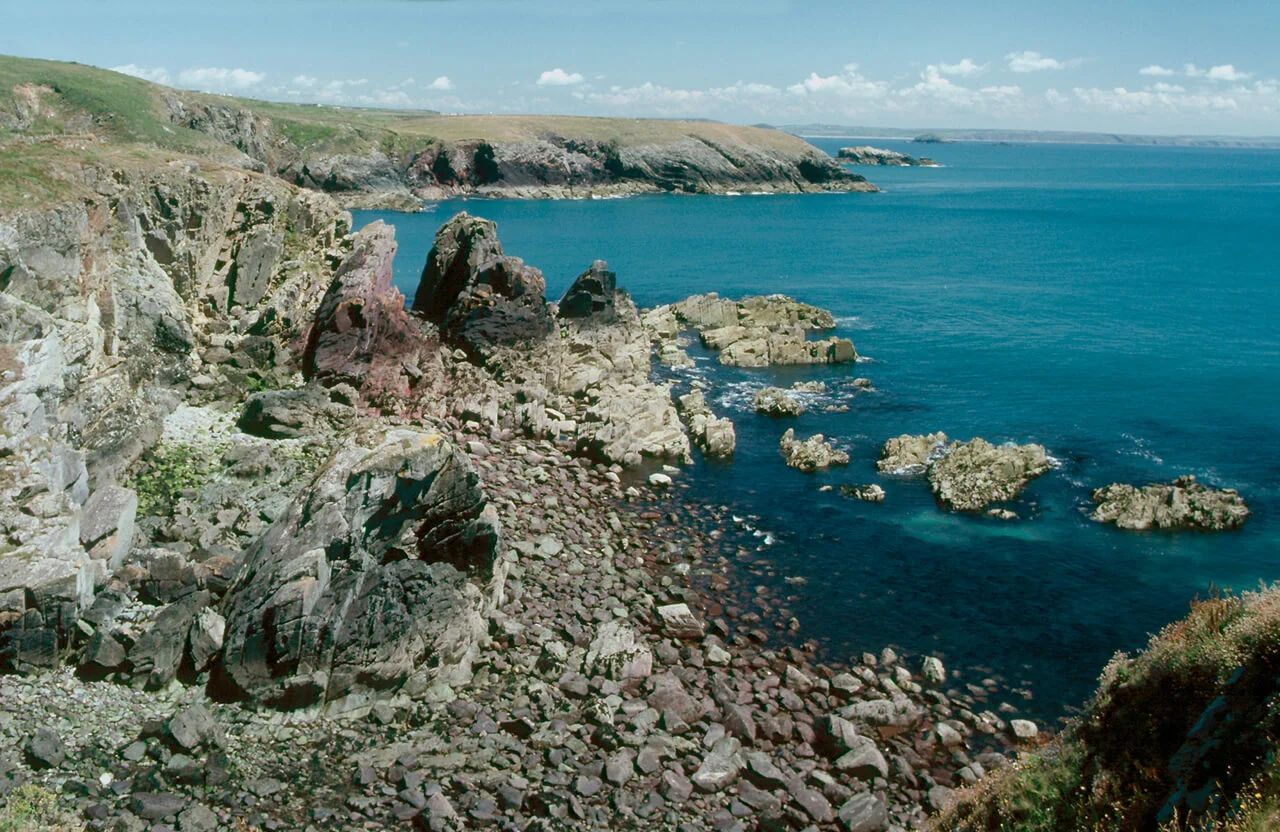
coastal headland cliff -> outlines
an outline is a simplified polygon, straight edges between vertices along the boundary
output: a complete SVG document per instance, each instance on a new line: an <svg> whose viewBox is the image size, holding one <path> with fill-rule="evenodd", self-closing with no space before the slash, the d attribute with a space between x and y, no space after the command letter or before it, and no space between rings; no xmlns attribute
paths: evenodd
<svg viewBox="0 0 1280 832"><path fill-rule="evenodd" d="M468 195L559 198L655 193L802 193L820 191L872 191L876 188L803 140L779 131L706 122L542 116L481 116L293 105L216 96L173 89L105 70L79 65L0 56L0 126L8 145L27 139L23 175L29 182L56 181L69 156L84 158L124 147L146 156L180 153L271 174L299 186L332 194L349 207L412 208L418 201Z"/></svg>

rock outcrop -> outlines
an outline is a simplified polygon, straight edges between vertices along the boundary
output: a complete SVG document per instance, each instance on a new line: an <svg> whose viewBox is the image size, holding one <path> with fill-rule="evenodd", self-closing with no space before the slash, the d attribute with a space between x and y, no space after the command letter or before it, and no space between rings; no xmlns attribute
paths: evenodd
<svg viewBox="0 0 1280 832"><path fill-rule="evenodd" d="M755 412L771 416L784 417L797 417L805 411L805 405L784 389L773 387L767 387L759 390L752 396L752 406Z"/></svg>
<svg viewBox="0 0 1280 832"><path fill-rule="evenodd" d="M780 295L748 297L736 302L710 293L691 297L670 306L671 312L680 323L699 332L702 343L709 348L718 351L720 363L733 366L754 367L855 362L858 356L851 341L833 336L817 341L808 341L807 332L834 328L835 322L830 312Z"/></svg>
<svg viewBox="0 0 1280 832"><path fill-rule="evenodd" d="M367 706L376 695L408 687L421 693L432 682L468 679L473 655L488 630L481 615L484 594L468 577L500 596L503 581L497 520L467 460L440 435L410 430L393 430L345 447L246 555L246 563L223 605L227 628L220 672L243 696L278 707L326 705L338 711Z"/></svg>
<svg viewBox="0 0 1280 832"><path fill-rule="evenodd" d="M779 448L788 466L809 473L825 469L833 465L848 465L850 456L845 452L835 449L822 434L815 434L804 440L796 440L794 429L788 429L779 442Z"/></svg>
<svg viewBox="0 0 1280 832"><path fill-rule="evenodd" d="M1190 529L1204 531L1234 530L1241 527L1251 512L1235 489L1214 489L1197 482L1194 476L1187 475L1176 479L1170 484L1160 483L1137 487L1128 484L1116 483L1094 490L1091 496L1097 506L1091 514L1093 520L1132 530L1163 529Z"/></svg>
<svg viewBox="0 0 1280 832"><path fill-rule="evenodd" d="M704 396L700 388L694 388L691 392L679 397L678 404L681 415L685 418L692 441L709 456L724 458L732 456L736 447L736 435L733 423L727 418L717 417L706 403Z"/></svg>
<svg viewBox="0 0 1280 832"><path fill-rule="evenodd" d="M932 491L940 504L952 510L981 511L992 503L1013 500L1030 480L1048 471L1051 467L1044 448L1036 444L995 446L979 437L967 443L953 443L948 452L931 462L926 472Z"/></svg>
<svg viewBox="0 0 1280 832"><path fill-rule="evenodd" d="M858 165L877 166L921 166L934 167L939 166L936 162L926 157L914 157L904 153L869 146L841 147L836 158L841 162Z"/></svg>
<svg viewBox="0 0 1280 832"><path fill-rule="evenodd" d="M545 281L541 273L518 258L504 255L493 222L469 216L464 211L448 221L437 234L414 299L413 309L438 325L443 339L482 359L488 357L495 347L544 339L552 331L552 319L545 300Z"/></svg>
<svg viewBox="0 0 1280 832"><path fill-rule="evenodd" d="M559 315L563 318L583 318L591 316L612 316L615 310L616 274L607 269L607 263L601 259L593 262L592 266L578 277L566 292L559 304Z"/></svg>
<svg viewBox="0 0 1280 832"><path fill-rule="evenodd" d="M335 270L333 279L317 310L303 355L302 369L307 378L327 387L350 385L368 402L397 411L411 398L412 389L425 377L420 365L434 350L418 323L412 320L405 308L404 297L392 284L392 267L397 247L393 227L377 220L353 236L352 250Z"/></svg>
<svg viewBox="0 0 1280 832"><path fill-rule="evenodd" d="M1029 481L1049 470L1051 465L1044 448L1038 444L996 446L978 437L966 443L950 440L944 432L918 436L904 435L887 440L876 465L880 471L902 475L925 474L935 497L942 506L956 511L983 511L991 504L1014 499Z"/></svg>

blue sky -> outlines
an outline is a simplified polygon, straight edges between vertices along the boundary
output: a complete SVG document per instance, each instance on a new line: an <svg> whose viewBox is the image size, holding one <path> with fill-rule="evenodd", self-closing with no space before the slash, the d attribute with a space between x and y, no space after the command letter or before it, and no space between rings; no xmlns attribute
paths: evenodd
<svg viewBox="0 0 1280 832"><path fill-rule="evenodd" d="M1005 127L1159 133L1280 135L1280 2L1235 2L1011 2L883 3L765 0L527 2L523 0L220 0L216 3L147 3L116 0L35 3L0 0L0 52L102 65L181 87L277 100L429 108L452 112L522 112L712 118L735 122L810 123L918 127Z"/></svg>

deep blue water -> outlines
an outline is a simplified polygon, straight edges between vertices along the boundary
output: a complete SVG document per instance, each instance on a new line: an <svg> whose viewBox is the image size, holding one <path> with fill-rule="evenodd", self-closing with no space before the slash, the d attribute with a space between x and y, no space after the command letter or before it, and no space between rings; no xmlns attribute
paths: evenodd
<svg viewBox="0 0 1280 832"><path fill-rule="evenodd" d="M497 221L506 251L523 257L546 273L549 297L557 298L594 257L607 260L641 306L668 302L702 290L733 296L781 291L834 310L843 331L873 361L850 367L747 372L699 364L715 387L714 400L735 419L740 446L727 466L701 462L685 475L700 498L759 515L777 542L762 553L777 566L779 590L798 596L792 605L806 633L841 654L892 644L911 653L932 652L956 667L986 666L1009 681L1029 683L1045 716L1082 703L1113 651L1141 648L1149 633L1185 613L1189 600L1211 588L1250 589L1280 578L1280 151L974 144L923 146L877 141L875 144L933 156L943 169L861 169L885 190L877 195L675 197L671 195L600 201L442 203L434 212L411 216L362 212L358 224L380 216L398 226L397 281L411 298L437 225L462 208ZM1006 522L939 511L924 482L877 476L873 465L884 439L901 433L944 430L953 437L1042 442L1062 466L1030 484L1018 509L1024 520ZM1241 533L1127 533L1087 521L1088 490L1109 481L1144 483L1193 472L1205 482L1238 488L1255 512ZM796 422L797 433L823 432L842 441L854 458L849 468L810 476L783 467L776 440L787 425L748 412L746 390L768 383L870 377L879 391L853 397L843 415L811 411ZM882 506L853 501L817 490L818 485L880 481L889 493ZM781 586L781 574L809 578L804 586ZM826 150L855 142L818 139Z"/></svg>

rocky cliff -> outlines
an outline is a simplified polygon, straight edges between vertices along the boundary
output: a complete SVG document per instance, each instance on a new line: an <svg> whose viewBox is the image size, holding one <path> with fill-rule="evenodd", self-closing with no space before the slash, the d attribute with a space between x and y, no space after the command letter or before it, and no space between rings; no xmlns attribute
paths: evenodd
<svg viewBox="0 0 1280 832"><path fill-rule="evenodd" d="M306 189L328 192L349 206L413 208L423 201L466 195L554 198L663 192L680 193L874 191L874 187L807 142L779 131L702 122L521 116L445 116L424 112L322 108L241 100L172 89L92 67L0 56L0 145L23 146L29 159L46 170L34 178L45 190L91 146L132 147L149 156L163 150L269 173Z"/></svg>

